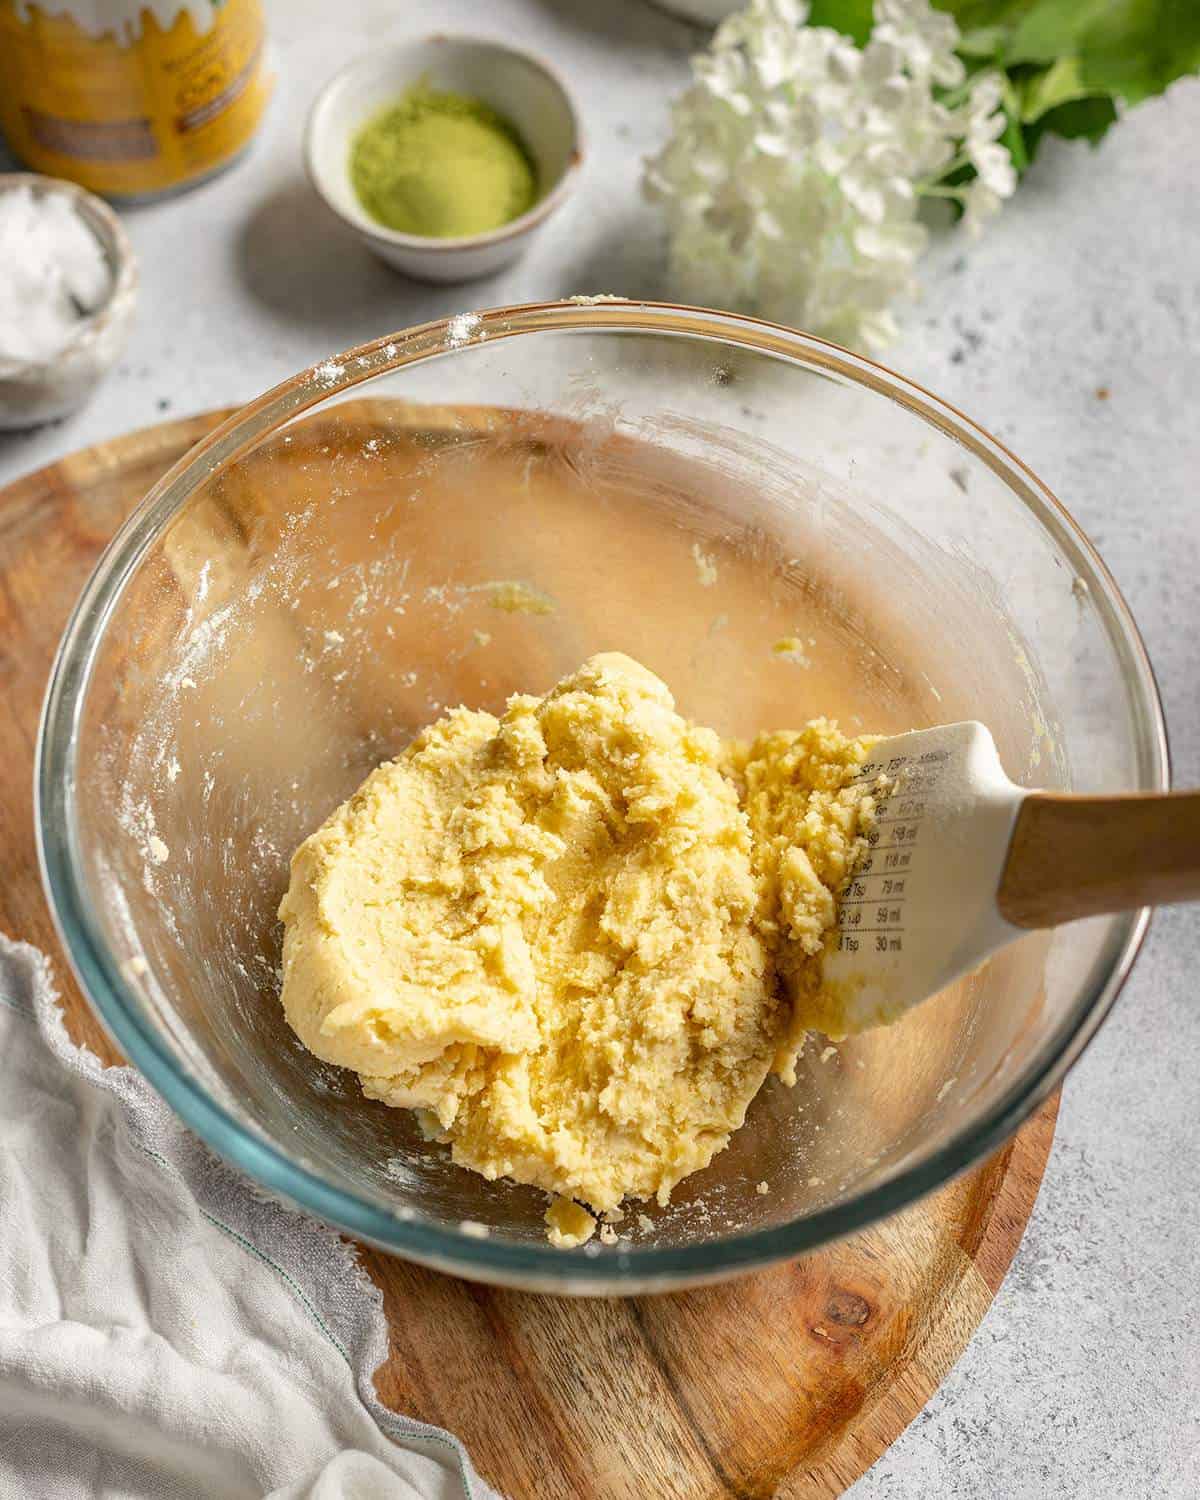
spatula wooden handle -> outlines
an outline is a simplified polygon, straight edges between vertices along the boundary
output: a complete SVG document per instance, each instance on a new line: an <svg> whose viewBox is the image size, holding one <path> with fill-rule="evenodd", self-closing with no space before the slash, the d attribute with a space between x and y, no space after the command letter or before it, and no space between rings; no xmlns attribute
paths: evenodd
<svg viewBox="0 0 1200 1500"><path fill-rule="evenodd" d="M1088 916L1156 904L1200 900L1200 791L1102 797L1032 793L1024 799L1019 809L996 900L1002 917L1018 927L1042 928Z"/></svg>

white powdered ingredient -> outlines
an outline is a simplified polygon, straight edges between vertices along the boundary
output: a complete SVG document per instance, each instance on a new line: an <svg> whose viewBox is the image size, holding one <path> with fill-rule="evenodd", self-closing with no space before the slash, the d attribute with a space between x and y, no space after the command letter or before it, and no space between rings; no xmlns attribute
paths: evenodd
<svg viewBox="0 0 1200 1500"><path fill-rule="evenodd" d="M477 313L461 313L449 319L445 340L447 346L451 348L460 347L470 339L479 327L481 320Z"/></svg>
<svg viewBox="0 0 1200 1500"><path fill-rule="evenodd" d="M707 588L713 586L718 582L719 574L717 565L714 558L703 550L699 542L694 542L691 549L700 585Z"/></svg>
<svg viewBox="0 0 1200 1500"><path fill-rule="evenodd" d="M59 193L35 195L31 187L23 185L0 194L0 358L34 363L53 358L65 349L110 296L113 275L99 242L66 197Z"/></svg>

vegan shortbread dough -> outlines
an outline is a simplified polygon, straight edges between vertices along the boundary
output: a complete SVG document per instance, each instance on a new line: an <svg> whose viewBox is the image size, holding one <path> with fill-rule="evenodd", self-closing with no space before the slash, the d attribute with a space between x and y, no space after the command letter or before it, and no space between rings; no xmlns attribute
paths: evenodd
<svg viewBox="0 0 1200 1500"><path fill-rule="evenodd" d="M828 720L733 747L678 715L666 685L628 656L595 655L544 697L515 696L501 718L460 707L426 729L398 758L379 767L297 852L280 915L285 924L283 1002L289 1024L315 1055L358 1072L366 1095L419 1112L460 1164L486 1176L534 1184L556 1196L547 1217L552 1242L577 1245L595 1226L591 1211L614 1214L626 1197L666 1201L674 1185L721 1150L770 1071L790 1082L808 1021L819 1009L821 947L874 815L870 791L853 781L870 742L845 738Z"/></svg>

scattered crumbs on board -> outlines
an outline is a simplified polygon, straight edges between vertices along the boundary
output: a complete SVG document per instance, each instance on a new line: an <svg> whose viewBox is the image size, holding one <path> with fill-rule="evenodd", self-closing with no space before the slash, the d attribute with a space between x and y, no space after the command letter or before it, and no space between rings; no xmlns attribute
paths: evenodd
<svg viewBox="0 0 1200 1500"><path fill-rule="evenodd" d="M148 843L148 851L151 858L155 863L160 864L164 863L169 859L170 851L166 843L155 834L150 836Z"/></svg>
<svg viewBox="0 0 1200 1500"><path fill-rule="evenodd" d="M758 1195L765 1196L771 1191L767 1181L763 1180L757 1183L755 1190Z"/></svg>
<svg viewBox="0 0 1200 1500"><path fill-rule="evenodd" d="M488 595L488 602L492 607L511 614L525 614L539 616L555 614L557 606L549 596L540 590L519 580L493 580L479 586Z"/></svg>
<svg viewBox="0 0 1200 1500"><path fill-rule="evenodd" d="M649 1233L653 1231L654 1227L653 1221L648 1215L643 1212L639 1212L636 1222L639 1229L644 1233Z"/></svg>
<svg viewBox="0 0 1200 1500"><path fill-rule="evenodd" d="M694 542L691 549L692 556L695 563L699 583L701 587L709 588L717 583L719 574L716 562L712 555L705 552L699 542Z"/></svg>
<svg viewBox="0 0 1200 1500"><path fill-rule="evenodd" d="M490 1234L489 1226L473 1219L464 1219L459 1222L459 1230L465 1236L478 1239L487 1239Z"/></svg>
<svg viewBox="0 0 1200 1500"><path fill-rule="evenodd" d="M789 660L804 668L812 665L805 651L805 644L799 636L790 635L781 637L772 643L771 650L772 654Z"/></svg>
<svg viewBox="0 0 1200 1500"><path fill-rule="evenodd" d="M610 1224L606 1223L601 1226L599 1233L600 1242L604 1245L609 1246L615 1245L618 1241L618 1235L616 1229Z"/></svg>
<svg viewBox="0 0 1200 1500"><path fill-rule="evenodd" d="M820 1063L825 1063L833 1057L837 1055L837 1048L833 1045L827 1045L821 1053L819 1059Z"/></svg>

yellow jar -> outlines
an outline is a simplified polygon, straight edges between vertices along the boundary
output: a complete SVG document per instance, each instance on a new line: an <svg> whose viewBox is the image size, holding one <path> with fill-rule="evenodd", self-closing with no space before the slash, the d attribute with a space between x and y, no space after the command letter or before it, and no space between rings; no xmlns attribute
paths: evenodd
<svg viewBox="0 0 1200 1500"><path fill-rule="evenodd" d="M121 198L153 196L198 182L227 164L248 144L260 121L272 86L264 58L265 27L260 0L40 0L0 0L0 124L14 152L33 170L74 181L99 194Z"/></svg>

